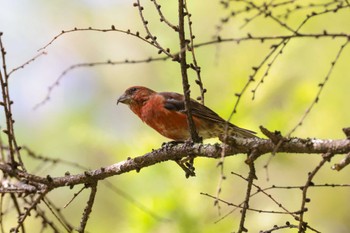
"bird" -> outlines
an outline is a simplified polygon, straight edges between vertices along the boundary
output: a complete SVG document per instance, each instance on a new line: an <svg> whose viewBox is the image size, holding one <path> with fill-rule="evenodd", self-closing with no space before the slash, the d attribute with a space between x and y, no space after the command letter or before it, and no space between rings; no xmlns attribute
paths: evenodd
<svg viewBox="0 0 350 233"><path fill-rule="evenodd" d="M128 105L131 110L145 123L165 137L177 141L187 141L191 139L190 131L187 120L187 115L185 109L185 97L181 94L173 92L157 92L143 86L132 86L125 91L117 100L117 104L122 103ZM255 138L255 132L247 129L241 128L225 120L212 110L209 108L193 99L190 99L190 107L193 120L197 133L201 139L205 139L218 137L221 138L227 135L243 138Z"/></svg>

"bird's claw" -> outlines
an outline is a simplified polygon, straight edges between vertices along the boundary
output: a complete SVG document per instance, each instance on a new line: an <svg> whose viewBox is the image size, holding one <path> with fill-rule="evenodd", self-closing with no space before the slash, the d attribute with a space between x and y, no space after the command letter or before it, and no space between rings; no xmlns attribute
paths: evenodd
<svg viewBox="0 0 350 233"><path fill-rule="evenodd" d="M191 164L186 157L185 159L181 160L175 160L178 165L185 171L185 177L188 178L191 176L196 176L195 171L195 169L192 162Z"/></svg>
<svg viewBox="0 0 350 233"><path fill-rule="evenodd" d="M171 141L167 142L163 142L161 146L164 147L168 147L175 146L180 144L184 144L186 146L193 146L194 144L194 142L190 139L188 139L183 141L181 140Z"/></svg>
<svg viewBox="0 0 350 233"><path fill-rule="evenodd" d="M162 147L166 147L164 148L175 146L179 144L181 144L185 142L183 141L170 141L168 142L163 142L161 146Z"/></svg>

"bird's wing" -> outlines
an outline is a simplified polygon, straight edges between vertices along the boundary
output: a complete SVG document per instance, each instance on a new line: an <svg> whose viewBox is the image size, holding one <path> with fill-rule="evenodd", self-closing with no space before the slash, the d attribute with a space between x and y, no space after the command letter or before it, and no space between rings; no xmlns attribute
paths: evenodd
<svg viewBox="0 0 350 233"><path fill-rule="evenodd" d="M231 123L226 121L222 118L219 115L209 108L192 99L191 98L190 104L191 102L191 110L192 116L202 119L210 121L214 123L219 123L221 126L227 123L229 127L234 133L246 138L257 137L254 135L256 132L246 129L241 128ZM185 109L184 96L180 94L171 92L162 92L158 93L164 97L164 106L167 110L180 112L185 113Z"/></svg>
<svg viewBox="0 0 350 233"><path fill-rule="evenodd" d="M193 116L203 119L209 120L215 122L223 123L226 121L223 119L217 114L213 111L207 107L192 99L191 100L191 112ZM185 107L184 96L180 94L171 92L162 92L158 94L162 95L165 98L164 105L165 108L171 111L176 111L185 113Z"/></svg>

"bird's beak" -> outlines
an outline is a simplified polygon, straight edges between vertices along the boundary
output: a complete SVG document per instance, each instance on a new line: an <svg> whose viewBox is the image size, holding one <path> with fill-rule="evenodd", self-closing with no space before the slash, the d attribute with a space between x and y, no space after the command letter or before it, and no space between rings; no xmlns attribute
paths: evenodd
<svg viewBox="0 0 350 233"><path fill-rule="evenodd" d="M130 96L124 93L124 94L119 97L117 101L117 106L120 102L121 103L127 104L130 103L131 98L130 97Z"/></svg>

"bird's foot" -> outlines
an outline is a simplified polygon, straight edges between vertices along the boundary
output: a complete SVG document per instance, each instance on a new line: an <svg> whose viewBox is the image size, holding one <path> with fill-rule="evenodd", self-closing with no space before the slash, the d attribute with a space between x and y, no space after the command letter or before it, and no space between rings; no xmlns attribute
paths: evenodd
<svg viewBox="0 0 350 233"><path fill-rule="evenodd" d="M175 160L175 161L185 172L185 177L188 178L191 176L196 176L195 171L195 167L193 165L193 159L192 161L188 161L189 156L184 159L180 160Z"/></svg>
<svg viewBox="0 0 350 233"><path fill-rule="evenodd" d="M188 156L181 159L175 160L175 162L185 171L185 175L187 179L188 178L191 176L195 176L195 168L193 164L194 162L194 157L196 156L189 155ZM192 140L186 140L184 141L174 141L166 142L162 144L162 148L169 149L169 148L180 144L184 144L186 146L191 146L194 144Z"/></svg>
<svg viewBox="0 0 350 233"><path fill-rule="evenodd" d="M161 146L162 147L167 147L176 146L176 145L184 143L184 141L170 141L168 142L163 142Z"/></svg>

